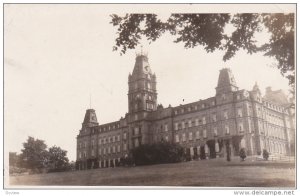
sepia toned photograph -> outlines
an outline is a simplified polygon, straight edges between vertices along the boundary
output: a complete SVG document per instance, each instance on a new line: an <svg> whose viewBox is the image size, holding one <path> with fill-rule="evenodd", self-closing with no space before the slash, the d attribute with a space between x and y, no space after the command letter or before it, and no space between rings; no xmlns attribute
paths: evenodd
<svg viewBox="0 0 300 196"><path fill-rule="evenodd" d="M4 188L62 188L129 188L209 188L258 188L296 189L296 73L295 69L296 27L296 4L4 4L3 32L4 36Z"/></svg>

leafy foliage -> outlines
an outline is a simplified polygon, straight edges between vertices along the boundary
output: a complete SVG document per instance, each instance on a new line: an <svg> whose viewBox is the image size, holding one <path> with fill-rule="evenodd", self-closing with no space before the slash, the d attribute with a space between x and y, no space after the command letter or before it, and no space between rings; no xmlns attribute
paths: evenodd
<svg viewBox="0 0 300 196"><path fill-rule="evenodd" d="M69 165L69 161L66 155L67 155L67 151L63 150L60 147L54 146L50 148L49 147L48 154L48 164L50 168L49 170L50 172L57 171L63 171L67 170Z"/></svg>
<svg viewBox="0 0 300 196"><path fill-rule="evenodd" d="M263 151L263 158L267 161L269 157L269 153L265 148Z"/></svg>
<svg viewBox="0 0 300 196"><path fill-rule="evenodd" d="M43 170L51 172L56 171L65 171L70 169L71 168L67 156L67 151L63 150L59 147L55 146L52 147L47 150L47 146L43 140L35 139L32 137L28 137L27 142L23 143L23 147L22 152L19 156L20 157L18 166L24 168L32 170L34 172L40 172ZM12 156L12 158L10 159L12 159L16 156Z"/></svg>
<svg viewBox="0 0 300 196"><path fill-rule="evenodd" d="M245 148L241 148L239 154L240 157L243 162L246 158L247 157Z"/></svg>
<svg viewBox="0 0 300 196"><path fill-rule="evenodd" d="M165 163L172 163L179 162L183 160L184 160L184 149L180 145L168 143L169 142L161 142L159 143L142 145L136 148L135 148L131 151L132 157L133 162L137 165L147 165Z"/></svg>
<svg viewBox="0 0 300 196"><path fill-rule="evenodd" d="M47 147L43 140L35 139L32 137L28 137L27 142L23 143L23 145L24 149L20 150L22 151L21 158L22 163L22 167L29 169L41 170L41 169L46 167L47 163L47 156L48 154L46 149Z"/></svg>
<svg viewBox="0 0 300 196"><path fill-rule="evenodd" d="M173 41L176 43L182 42L186 48L192 48L196 46L203 46L207 52L212 52L218 49L224 51L223 61L231 59L241 48L251 54L262 51L265 56L276 58L277 66L283 76L287 77L291 86L295 83L294 50L294 13L285 14L281 13L269 14L244 13L242 14L171 14L167 21L163 22L154 14L127 14L123 17L113 14L111 22L113 26L118 27L117 32L116 44L113 48L113 50L121 49L120 54L125 54L128 49L134 49L139 43L143 35L150 43L161 37L163 33L168 32L177 38ZM270 34L270 38L266 43L259 45L255 38L256 33L260 33L265 28ZM230 36L225 31L227 26L232 26L233 30Z"/></svg>

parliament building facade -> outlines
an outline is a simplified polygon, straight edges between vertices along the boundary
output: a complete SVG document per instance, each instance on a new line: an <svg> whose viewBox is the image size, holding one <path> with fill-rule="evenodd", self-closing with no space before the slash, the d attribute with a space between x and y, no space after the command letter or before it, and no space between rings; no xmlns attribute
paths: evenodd
<svg viewBox="0 0 300 196"><path fill-rule="evenodd" d="M212 158L224 158L228 152L233 156L238 156L240 148L245 148L248 155L260 155L264 149L272 154L283 155L292 155L294 150L295 130L294 112L289 101L281 90L275 91L268 87L264 97L256 83L251 91L239 89L230 69L226 68L220 70L215 96L207 99L175 107L170 106L165 108L161 105L157 105L156 75L151 71L147 55L139 54L136 58L134 69L128 78L128 113L118 121L99 125L94 108L87 110L81 128L77 137L77 153L76 168L81 170L95 168L114 167L119 165L121 158L127 157L132 149L144 144L150 144L162 141L166 142L177 143L184 147L186 152L194 159L201 157Z"/></svg>

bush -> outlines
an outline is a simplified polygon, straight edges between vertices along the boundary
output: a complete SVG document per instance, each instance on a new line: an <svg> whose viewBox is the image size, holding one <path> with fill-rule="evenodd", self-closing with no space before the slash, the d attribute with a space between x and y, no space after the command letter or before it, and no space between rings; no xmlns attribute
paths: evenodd
<svg viewBox="0 0 300 196"><path fill-rule="evenodd" d="M132 160L135 165L149 165L153 164L170 163L174 163L182 161L185 159L184 154L184 149L180 145L168 143L166 142L161 142L159 143L142 145L136 148L132 149L131 153L132 157Z"/></svg>
<svg viewBox="0 0 300 196"><path fill-rule="evenodd" d="M242 161L244 161L246 157L246 152L245 148L241 148L243 149L240 149L240 153L239 154Z"/></svg>
<svg viewBox="0 0 300 196"><path fill-rule="evenodd" d="M263 158L267 161L269 157L269 153L265 148L263 151Z"/></svg>

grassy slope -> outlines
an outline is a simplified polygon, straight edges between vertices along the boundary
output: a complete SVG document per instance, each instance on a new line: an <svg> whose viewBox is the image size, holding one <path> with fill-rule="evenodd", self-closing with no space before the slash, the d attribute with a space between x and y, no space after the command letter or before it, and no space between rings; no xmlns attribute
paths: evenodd
<svg viewBox="0 0 300 196"><path fill-rule="evenodd" d="M10 176L10 185L50 186L52 185L59 186L146 186L200 186L231 187L295 187L295 170L294 163L263 162L265 161L255 162L249 161L241 162L235 159L231 162L227 162L223 159L214 160L196 161L183 163L154 165L150 166L109 168L103 169L98 169L83 171L78 171L55 173L18 176Z"/></svg>

